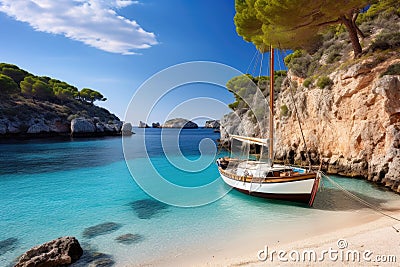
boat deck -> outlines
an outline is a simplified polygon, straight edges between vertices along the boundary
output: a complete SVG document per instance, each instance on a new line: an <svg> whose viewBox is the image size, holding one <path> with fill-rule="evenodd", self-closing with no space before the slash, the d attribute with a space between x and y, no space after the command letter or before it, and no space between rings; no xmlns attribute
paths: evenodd
<svg viewBox="0 0 400 267"><path fill-rule="evenodd" d="M226 158L219 162L219 169L220 173L226 177L236 180L246 182L269 183L286 182L303 180L308 179L313 179L317 176L315 172L308 172L304 169L289 166L281 165L276 165L270 166L270 164L266 162L255 161L251 160L241 160Z"/></svg>

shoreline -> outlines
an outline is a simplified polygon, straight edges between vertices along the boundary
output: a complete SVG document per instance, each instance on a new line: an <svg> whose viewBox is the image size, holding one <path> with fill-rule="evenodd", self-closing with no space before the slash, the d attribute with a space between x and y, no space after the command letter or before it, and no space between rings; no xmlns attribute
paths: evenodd
<svg viewBox="0 0 400 267"><path fill-rule="evenodd" d="M242 236L238 237L232 236L230 244L222 248L217 244L200 245L190 249L191 253L187 254L183 253L171 252L165 257L136 264L123 261L117 262L117 266L225 266L287 266L291 265L302 266L336 266L341 265L362 266L393 266L394 262L380 263L374 262L376 256L394 256L398 265L400 261L400 221L396 221L373 211L369 209L363 209L351 212L336 211L336 217L342 217L343 221L338 222L338 226L330 229L319 229L313 233L304 233L296 236L296 230L288 234L293 236L293 240L269 238L261 233L257 236L250 238ZM352 262L353 258L332 260L322 251L331 249L341 251L337 246L340 239L348 245L342 250L346 253L353 251L360 252L360 261ZM315 251L316 260L301 261L289 260L289 253L295 250L301 254L306 250ZM400 206L400 201L393 201L388 209L395 209L395 212L387 211L385 212L400 220L400 210L392 205ZM258 260L257 255L260 250L265 250L266 245L269 257L264 261ZM281 250L286 251L286 262L278 260L277 252ZM372 251L370 263L362 258L364 251ZM276 251L273 257L271 261L271 251ZM321 223L333 223L327 219ZM322 254L324 260L320 260Z"/></svg>
<svg viewBox="0 0 400 267"><path fill-rule="evenodd" d="M375 266L379 266L383 265L392 266L393 262L382 263L377 264L375 256L395 256L396 263L400 262L400 248L399 244L400 238L400 232L396 232L400 227L400 222L386 217L382 217L371 221L364 222L356 226L351 226L292 242L279 245L274 245L272 249L277 251L282 250L288 253L279 261L277 254L272 260L270 257L264 261L258 260L255 255L244 255L240 257L231 259L226 259L216 262L210 263L214 266L242 266L291 265L296 265L301 266L313 264L320 264L324 266L334 266L346 264L358 264ZM321 256L324 250L329 251L330 249L339 251L359 251L361 256L359 260L355 258L353 263L353 257L335 260L334 256L331 260L328 254L325 254L323 261ZM317 260L296 261L299 259L290 260L288 254L292 251L304 252L306 250L311 250L316 252ZM363 253L370 250L373 254L363 259ZM396 212L395 217L400 219L400 212ZM265 257L263 252L260 257ZM368 262L369 258L372 261ZM209 262L204 265L209 265Z"/></svg>

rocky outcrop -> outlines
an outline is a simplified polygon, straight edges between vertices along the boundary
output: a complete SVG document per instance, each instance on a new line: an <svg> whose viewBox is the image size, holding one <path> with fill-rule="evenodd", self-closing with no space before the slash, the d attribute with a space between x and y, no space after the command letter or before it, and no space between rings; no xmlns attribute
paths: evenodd
<svg viewBox="0 0 400 267"><path fill-rule="evenodd" d="M71 134L73 135L85 133L92 133L96 132L96 126L93 121L85 118L76 118L71 121ZM99 125L100 124L97 125L100 132L103 131L104 131L104 129L103 125Z"/></svg>
<svg viewBox="0 0 400 267"><path fill-rule="evenodd" d="M210 120L205 122L205 126L203 127L208 128L219 129L220 127L220 121L218 120Z"/></svg>
<svg viewBox="0 0 400 267"><path fill-rule="evenodd" d="M132 129L133 128L131 123L124 123L121 130L122 131L122 135L127 136L131 135L133 134Z"/></svg>
<svg viewBox="0 0 400 267"><path fill-rule="evenodd" d="M361 177L389 187L396 192L400 191L400 75L381 75L391 65L400 62L396 55L384 61L377 64L373 57L354 63L345 69L338 69L329 75L334 84L329 88L321 89L312 84L310 88L303 87L301 78L288 74L292 81L297 79L298 83L294 96L307 146L307 151L302 142L299 125L291 98L288 83L282 88L275 104L275 113L276 159L299 164L307 164L307 154L311 155L312 163L316 165L322 163L324 168L330 173L354 177ZM229 133L257 136L265 135L260 132L260 128L248 110L240 110L233 114L225 115L221 122L221 140L227 144L227 137ZM280 112L285 105L288 112ZM267 134L269 127L262 127Z"/></svg>
<svg viewBox="0 0 400 267"><path fill-rule="evenodd" d="M186 119L180 118L174 118L176 119L171 119L165 122L161 127L164 128L176 128L187 129L192 128L190 129L198 128L198 125L195 123Z"/></svg>
<svg viewBox="0 0 400 267"><path fill-rule="evenodd" d="M161 126L159 122L155 122L157 123L152 123L152 128L160 128L160 126Z"/></svg>
<svg viewBox="0 0 400 267"><path fill-rule="evenodd" d="M71 99L61 101L54 99L51 101L27 98L21 95L15 95L3 98L0 102L0 138L29 138L59 136L69 136L71 133L71 121L76 118L84 118L84 120L76 122L78 124L73 126L74 131L82 132L86 126L87 136L91 136L90 133L95 133L94 136L105 135L114 135L121 132L122 122L114 115L105 109L94 105Z"/></svg>
<svg viewBox="0 0 400 267"><path fill-rule="evenodd" d="M49 133L50 131L50 127L48 125L47 126L43 120L39 121L34 123L28 128L27 133L30 134Z"/></svg>
<svg viewBox="0 0 400 267"><path fill-rule="evenodd" d="M138 127L141 128L149 128L149 126L145 123L147 122L139 121L139 123Z"/></svg>
<svg viewBox="0 0 400 267"><path fill-rule="evenodd" d="M42 266L63 266L68 265L77 261L82 255L83 251L78 241L75 237L68 237L62 237L32 248L23 254L19 259L15 267Z"/></svg>
<svg viewBox="0 0 400 267"><path fill-rule="evenodd" d="M112 135L116 135L121 133L123 125L122 121L112 121L108 123L104 123L98 120L100 119L98 118L89 119L81 117L80 118L76 118L71 121L71 135L76 137L83 136L95 136ZM129 123L126 127L127 128L131 127L131 131L133 126Z"/></svg>

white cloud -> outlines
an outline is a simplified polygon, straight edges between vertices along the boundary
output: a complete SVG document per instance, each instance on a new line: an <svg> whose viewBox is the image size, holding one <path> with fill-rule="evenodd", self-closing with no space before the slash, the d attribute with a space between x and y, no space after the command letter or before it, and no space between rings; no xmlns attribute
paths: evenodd
<svg viewBox="0 0 400 267"><path fill-rule="evenodd" d="M121 8L134 4L139 4L139 1L125 0L115 0L115 3L116 7Z"/></svg>
<svg viewBox="0 0 400 267"><path fill-rule="evenodd" d="M64 35L68 38L82 42L88 45L111 53L130 54L135 54L135 50L147 48L158 43L154 34L146 31L135 21L121 16L117 14L117 10L134 4L139 4L139 1L123 0L15 0L0 0L0 11L3 12L19 21L25 22L38 31Z"/></svg>

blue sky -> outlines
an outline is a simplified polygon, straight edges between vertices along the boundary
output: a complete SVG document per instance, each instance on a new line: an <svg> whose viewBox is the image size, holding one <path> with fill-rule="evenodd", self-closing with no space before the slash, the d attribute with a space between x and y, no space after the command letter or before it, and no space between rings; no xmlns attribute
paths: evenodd
<svg viewBox="0 0 400 267"><path fill-rule="evenodd" d="M190 61L211 61L225 64L244 72L248 69L255 52L254 46L246 42L236 33L233 18L235 13L233 0L214 1L210 0L151 0L145 1L111 0L0 0L0 33L2 37L2 44L0 48L0 61L15 64L37 75L45 75L59 79L81 88L88 87L100 91L108 100L97 104L105 107L123 119L128 104L134 93L141 84L158 72L173 65ZM176 104L191 98L200 97L211 97L226 103L234 102L230 92L214 86L198 85L179 88L179 92L165 99L159 109L154 111L148 122L164 120L162 114ZM134 115L134 125L146 118ZM214 117L219 118L224 110L216 110Z"/></svg>

